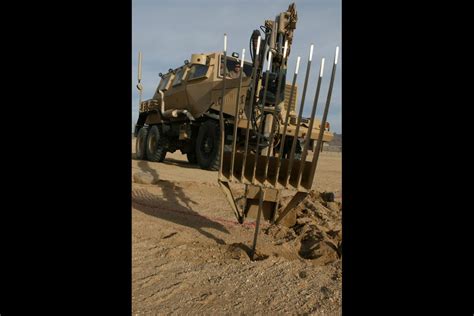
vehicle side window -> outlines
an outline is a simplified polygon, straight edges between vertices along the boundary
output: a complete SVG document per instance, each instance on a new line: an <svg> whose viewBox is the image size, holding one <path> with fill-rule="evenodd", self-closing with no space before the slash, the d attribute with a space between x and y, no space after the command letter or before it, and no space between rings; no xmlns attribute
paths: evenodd
<svg viewBox="0 0 474 316"><path fill-rule="evenodd" d="M166 90L167 87L171 77L171 74L169 74L164 76L163 76L159 85L157 89L160 90Z"/></svg>
<svg viewBox="0 0 474 316"><path fill-rule="evenodd" d="M233 73L235 70L235 66L236 64L240 64L240 61L232 59L233 58L228 58L227 61L227 77L238 77L238 73ZM244 62L244 66L243 72L244 70L243 76L246 77L250 77L252 73L252 64L249 62ZM222 77L224 71L223 67L224 61L223 56L221 56L220 68L219 72L219 76Z"/></svg>
<svg viewBox="0 0 474 316"><path fill-rule="evenodd" d="M243 68L244 72L247 77L251 77L252 73L252 64L247 62L244 62L244 64Z"/></svg>
<svg viewBox="0 0 474 316"><path fill-rule="evenodd" d="M207 72L209 67L205 65L195 64L190 68L189 72L188 81L206 76Z"/></svg>
<svg viewBox="0 0 474 316"><path fill-rule="evenodd" d="M248 77L252 76L252 64L247 62L244 62L244 74Z"/></svg>
<svg viewBox="0 0 474 316"><path fill-rule="evenodd" d="M227 58L227 68L226 73L228 74L235 68L235 64L239 63L241 63L230 58ZM223 76L224 70L222 66L224 63L224 59L222 55L221 58L220 76Z"/></svg>
<svg viewBox="0 0 474 316"><path fill-rule="evenodd" d="M182 81L184 72L184 68L179 68L176 72L175 79L173 83L173 86L179 85Z"/></svg>

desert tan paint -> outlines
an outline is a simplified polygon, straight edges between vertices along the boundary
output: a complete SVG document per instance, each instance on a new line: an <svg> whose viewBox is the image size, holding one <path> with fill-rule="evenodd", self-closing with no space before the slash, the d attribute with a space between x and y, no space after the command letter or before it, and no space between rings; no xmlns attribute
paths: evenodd
<svg viewBox="0 0 474 316"><path fill-rule="evenodd" d="M196 54L192 54L190 62L174 69L170 79L164 90L165 110L176 109L187 109L193 117L198 118L211 109L219 111L222 94L222 88L223 78L219 74L221 66L219 61L222 54L221 52L212 52L206 54L202 53ZM226 88L225 92L223 112L230 116L234 115L239 82L239 78L231 79L226 77ZM161 98L157 90L152 99L142 102L140 111L145 111L156 110L153 114L148 116L146 123L151 124L161 123L161 119L158 113L160 110ZM239 98L239 105L242 109L245 104L248 88L251 83L251 77L243 77L241 92ZM188 81L191 68L195 65L208 66L207 72L203 76ZM319 124L316 120L311 135L311 139L317 139L319 132ZM184 72L181 83L173 85L177 77L177 73L181 68ZM289 93L291 85L287 84L285 88L285 110L289 100ZM295 87L290 114L294 115L294 105L297 99L297 87ZM301 125L298 137L304 137L308 132L307 126ZM294 136L296 126L290 123L287 130L288 135ZM329 141L333 139L333 134L325 130L323 138L324 141ZM244 112L239 123L239 128L246 128L246 118ZM238 59L231 56L227 56L228 60L238 61ZM284 118L285 111L281 113ZM280 127L280 133L284 130ZM165 73L164 77L170 75Z"/></svg>

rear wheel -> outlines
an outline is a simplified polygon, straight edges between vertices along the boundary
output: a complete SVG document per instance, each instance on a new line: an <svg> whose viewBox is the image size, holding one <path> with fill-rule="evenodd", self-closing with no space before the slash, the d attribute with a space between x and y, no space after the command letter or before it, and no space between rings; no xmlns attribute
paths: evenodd
<svg viewBox="0 0 474 316"><path fill-rule="evenodd" d="M140 160L145 160L147 156L146 155L146 143L147 139L148 131L146 128L142 127L138 132L136 139L136 158Z"/></svg>
<svg viewBox="0 0 474 316"><path fill-rule="evenodd" d="M295 159L297 160L301 160L302 156L302 147L301 143L299 139L297 139L295 151Z"/></svg>
<svg viewBox="0 0 474 316"><path fill-rule="evenodd" d="M162 134L161 129L158 125L153 125L148 134L147 140L146 153L148 160L155 162L161 162L165 159L166 153L166 149L164 146L164 139Z"/></svg>
<svg viewBox="0 0 474 316"><path fill-rule="evenodd" d="M196 141L196 148L195 150L197 162L202 169L215 170L213 171L219 170L220 143L219 130L218 123L213 121L209 120L203 123L200 127Z"/></svg>

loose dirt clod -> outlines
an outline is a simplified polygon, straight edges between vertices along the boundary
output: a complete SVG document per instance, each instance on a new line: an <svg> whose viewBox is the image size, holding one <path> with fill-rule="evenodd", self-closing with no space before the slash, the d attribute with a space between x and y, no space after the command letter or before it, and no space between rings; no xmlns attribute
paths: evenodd
<svg viewBox="0 0 474 316"><path fill-rule="evenodd" d="M133 178L135 183L144 184L154 184L158 182L159 181L158 176L158 174L154 175L148 172L136 172L138 173L134 173Z"/></svg>

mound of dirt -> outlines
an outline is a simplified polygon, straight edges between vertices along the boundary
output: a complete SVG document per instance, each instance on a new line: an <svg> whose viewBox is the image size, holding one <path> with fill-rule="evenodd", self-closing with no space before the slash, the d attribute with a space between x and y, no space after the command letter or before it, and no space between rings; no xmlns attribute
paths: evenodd
<svg viewBox="0 0 474 316"><path fill-rule="evenodd" d="M323 192L311 191L310 193L296 209L296 224L289 228L282 225L274 225L265 230L265 233L273 237L276 245L282 245L289 244L299 249L298 254L301 258L313 260L317 264L325 265L340 260L342 255L342 240L341 203L334 201L333 195L328 192Z"/></svg>

